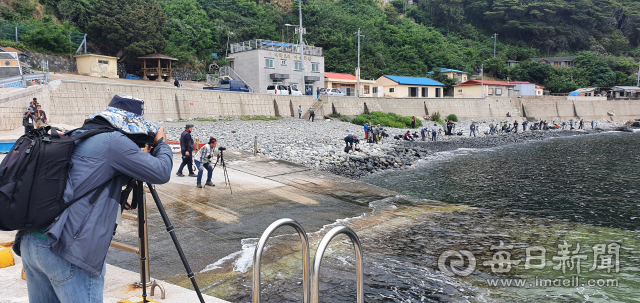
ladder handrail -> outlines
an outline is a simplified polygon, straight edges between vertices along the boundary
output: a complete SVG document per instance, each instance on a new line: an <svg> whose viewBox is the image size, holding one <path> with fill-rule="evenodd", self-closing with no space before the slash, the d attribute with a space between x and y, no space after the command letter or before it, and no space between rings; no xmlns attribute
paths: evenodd
<svg viewBox="0 0 640 303"><path fill-rule="evenodd" d="M305 231L299 223L292 219L284 218L285 219L280 219L272 223L263 233L257 245L254 253L253 266L252 301L254 303L260 303L260 265L262 253L268 239L275 230L282 226L291 226L296 230L300 237L303 247L302 251L303 269L303 303L309 303L309 274L308 270L309 266L309 244L307 235Z"/></svg>
<svg viewBox="0 0 640 303"><path fill-rule="evenodd" d="M353 244L356 256L356 282L357 286L356 291L357 294L356 303L364 303L364 287L362 261L363 263L363 256L361 244L357 235L353 230L345 226L337 226L330 230L322 239L314 256L313 267L311 275L311 303L318 303L319 297L319 271L323 255L330 242L339 234L344 234L348 236Z"/></svg>

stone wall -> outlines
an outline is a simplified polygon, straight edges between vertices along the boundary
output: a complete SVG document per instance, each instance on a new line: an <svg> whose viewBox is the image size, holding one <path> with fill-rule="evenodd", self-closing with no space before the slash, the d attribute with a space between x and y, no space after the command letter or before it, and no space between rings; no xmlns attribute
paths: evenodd
<svg viewBox="0 0 640 303"><path fill-rule="evenodd" d="M536 119L568 119L572 118L591 119L603 119L626 120L640 118L640 100L606 100L606 98L589 98L569 100L565 97L536 97L506 98L492 97L484 99L477 98L363 98L323 96L324 103L322 109L322 114L331 114L334 108L337 114L354 116L364 113L366 107L370 111L392 112L406 116L414 116L422 118L432 114L437 111L444 117L450 114L456 114L460 120L496 117L506 117L508 112L511 117L526 117Z"/></svg>
<svg viewBox="0 0 640 303"><path fill-rule="evenodd" d="M172 78L175 79L182 78L183 81L191 80L195 78L197 76L204 76L206 79L206 75L201 72L197 70L183 69L174 69L172 72Z"/></svg>
<svg viewBox="0 0 640 303"><path fill-rule="evenodd" d="M43 54L37 53L27 53L32 57L26 59L27 63L32 66L33 69L42 70L42 61L48 61L49 67L50 72L58 72L73 73L77 72L76 59L70 56L54 55Z"/></svg>
<svg viewBox="0 0 640 303"><path fill-rule="evenodd" d="M236 116L254 116L259 115L288 117L297 115L297 106L302 106L304 113L318 101L312 96L280 96L261 94L237 93L171 87L75 81L54 81L48 86L35 86L24 89L12 91L0 95L0 130L10 130L21 127L21 117L32 97L37 97L42 104L51 122L80 126L88 116L104 109L115 94L129 94L145 100L145 116L152 121L173 119L212 118ZM344 115L354 116L363 113L366 107L369 111L393 112L402 115L422 118L437 111L444 117L453 113L460 119L503 118L509 113L512 117L526 117L538 119L567 119L571 118L625 120L640 118L640 100L613 101L589 99L581 100L568 100L564 97L498 98L477 99L447 98L365 98L322 96L323 102L316 105L316 117L320 118L335 112Z"/></svg>
<svg viewBox="0 0 640 303"><path fill-rule="evenodd" d="M48 86L50 91L50 106L47 113L52 122L74 125L80 125L90 115L104 109L115 94L128 94L145 100L145 117L152 121L171 119L213 118L235 116L255 116L260 115L275 116L277 110L279 116L291 116L291 105L295 106L297 112L298 104L307 109L315 103L315 98L308 96L281 96L224 92L170 87L105 83L99 83L76 81L54 81Z"/></svg>

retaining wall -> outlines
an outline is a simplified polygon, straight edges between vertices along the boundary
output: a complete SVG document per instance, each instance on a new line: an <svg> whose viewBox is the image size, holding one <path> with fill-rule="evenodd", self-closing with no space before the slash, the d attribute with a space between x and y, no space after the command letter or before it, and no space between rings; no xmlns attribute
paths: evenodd
<svg viewBox="0 0 640 303"><path fill-rule="evenodd" d="M302 106L304 113L317 102L313 96L276 96L272 95L224 92L171 87L75 81L52 81L50 85L34 86L19 90L11 91L0 95L0 130L11 130L21 126L22 116L32 98L37 96L51 122L80 126L88 116L104 109L115 94L129 94L145 100L145 116L152 121L172 119L211 118L235 116L297 116L298 105ZM366 98L322 96L322 102L315 105L317 118L334 113L353 116L363 113L366 107L368 111L394 112L401 115L422 118L437 111L444 117L453 113L461 119L502 118L509 114L513 117L526 117L538 119L599 119L626 120L640 118L640 100L607 101L596 98L569 100L565 97L482 98Z"/></svg>
<svg viewBox="0 0 640 303"><path fill-rule="evenodd" d="M477 98L363 98L324 96L323 111L329 114L333 112L344 115L357 115L365 112L365 106L370 111L392 112L406 116L424 117L439 111L443 118L450 114L456 114L461 120L497 117L506 117L507 113L513 117L526 117L536 119L599 119L626 120L640 118L640 100L606 100L606 98L590 98L569 100L565 97L555 97L489 98L483 99Z"/></svg>
<svg viewBox="0 0 640 303"><path fill-rule="evenodd" d="M311 96L283 96L222 92L182 88L106 83L97 83L77 81L54 81L49 86L51 106L45 109L52 122L74 125L80 125L89 116L104 109L115 94L128 94L145 100L145 117L152 121L172 119L184 119L237 116L291 116L291 107L294 106L296 115L298 104L307 109L317 100Z"/></svg>

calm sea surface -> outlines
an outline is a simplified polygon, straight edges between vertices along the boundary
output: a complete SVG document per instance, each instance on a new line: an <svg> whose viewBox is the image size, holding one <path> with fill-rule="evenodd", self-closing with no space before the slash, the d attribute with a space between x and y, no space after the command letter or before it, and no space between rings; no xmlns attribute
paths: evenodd
<svg viewBox="0 0 640 303"><path fill-rule="evenodd" d="M437 158L421 164L416 170L387 173L371 178L368 182L409 195L455 204L463 204L481 208L580 223L589 225L616 228L632 231L640 231L640 133L605 133L605 134L555 139L483 150L461 150L440 154Z"/></svg>

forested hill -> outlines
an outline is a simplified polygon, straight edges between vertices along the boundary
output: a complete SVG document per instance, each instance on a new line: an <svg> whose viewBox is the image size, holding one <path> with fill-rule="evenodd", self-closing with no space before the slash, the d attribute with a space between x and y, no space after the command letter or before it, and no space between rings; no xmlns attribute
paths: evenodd
<svg viewBox="0 0 640 303"><path fill-rule="evenodd" d="M624 0L558 0L552 1L530 0L414 0L412 6L401 0L395 0L387 4L374 0L303 0L303 24L307 31L304 42L324 48L325 71L353 73L356 66L357 49L355 32L359 27L365 36L362 40L361 66L363 78L375 78L383 74L423 76L441 66L473 72L483 63L489 76L506 79L533 81L555 92L563 92L586 86L635 85L636 59L640 54L640 2ZM38 0L0 0L0 13L5 20L38 26L22 37L19 45L4 40L2 44L28 48L38 51L60 53L69 48L60 46L69 31L88 33L90 51L117 56L127 60L149 53L158 52L178 58L185 67L203 68L214 60L210 53L225 54L227 41L232 43L255 39L298 41L292 30L283 24L298 24L297 2L289 0ZM556 55L578 55L575 67L555 69L525 60L529 58ZM506 68L506 59L524 61L516 68ZM497 58L493 58L493 33L497 34Z"/></svg>

